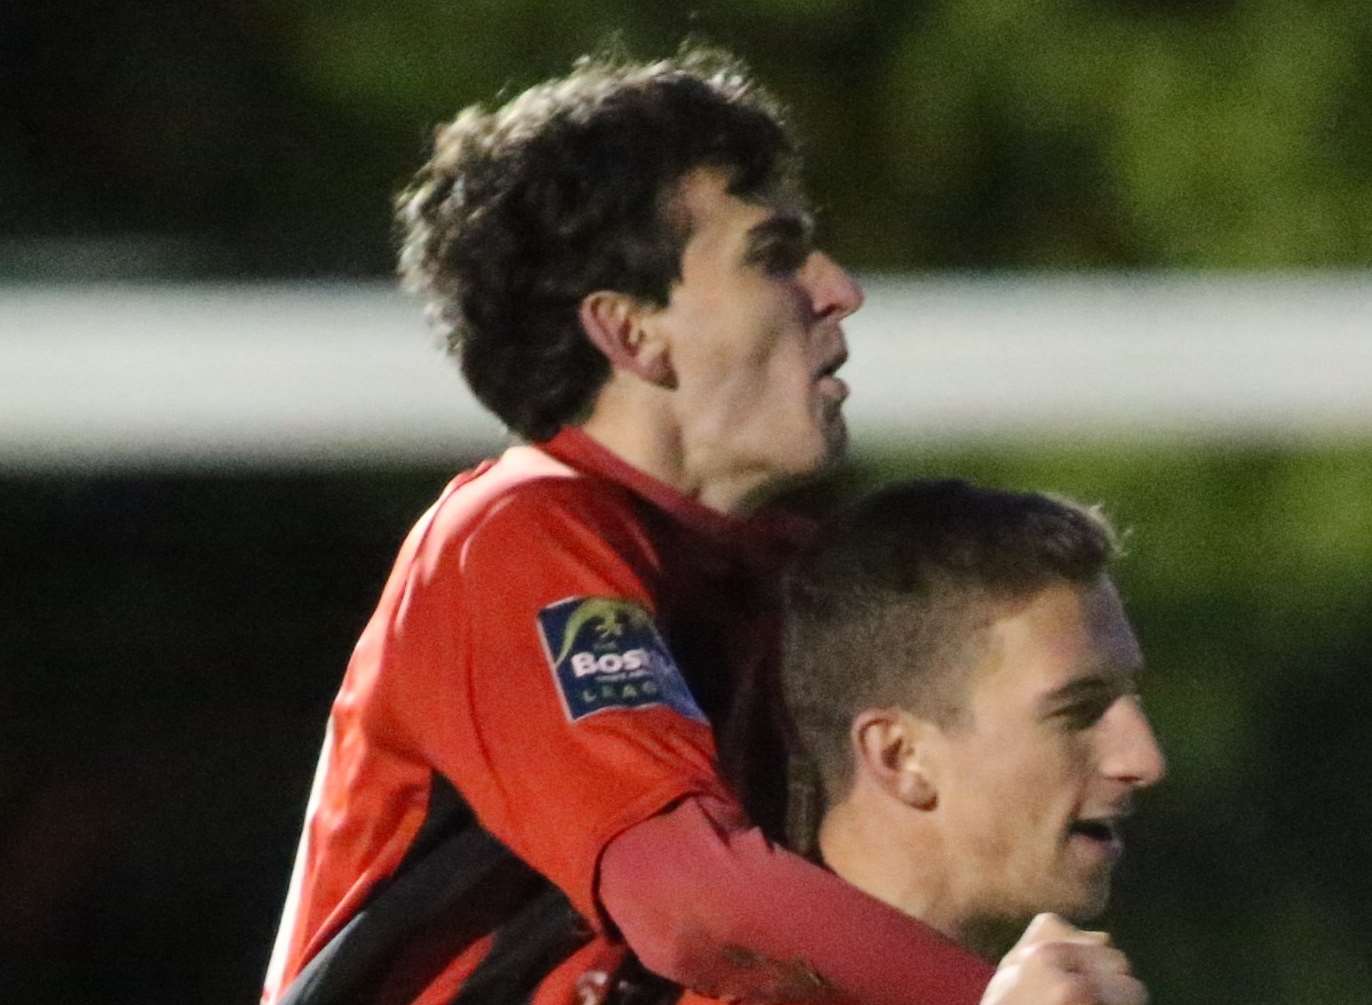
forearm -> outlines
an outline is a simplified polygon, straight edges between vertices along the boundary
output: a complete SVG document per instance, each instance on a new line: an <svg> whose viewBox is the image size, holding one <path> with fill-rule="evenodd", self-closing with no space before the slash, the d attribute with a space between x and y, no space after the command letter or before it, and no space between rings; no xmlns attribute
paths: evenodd
<svg viewBox="0 0 1372 1005"><path fill-rule="evenodd" d="M766 841L734 805L699 796L631 828L608 845L601 860L599 900L628 943L650 969L699 992L751 1001L855 1001L872 1005L976 1005L993 972L990 966L929 928L852 887L826 871Z"/></svg>

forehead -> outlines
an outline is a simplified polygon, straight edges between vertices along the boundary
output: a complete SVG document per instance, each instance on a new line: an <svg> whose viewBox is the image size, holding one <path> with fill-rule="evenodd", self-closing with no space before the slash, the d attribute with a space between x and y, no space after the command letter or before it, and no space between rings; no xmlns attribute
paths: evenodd
<svg viewBox="0 0 1372 1005"><path fill-rule="evenodd" d="M1106 576L1086 585L1055 583L1013 608L990 625L991 642L984 679L995 689L1044 694L1078 679L1092 677L1118 678L1135 675L1142 667L1142 654L1115 587Z"/></svg>
<svg viewBox="0 0 1372 1005"><path fill-rule="evenodd" d="M754 229L778 218L790 218L810 227L811 215L804 195L790 186L775 186L760 194L744 198L729 191L730 176L726 169L702 166L686 174L678 184L671 198L668 212L687 233L687 250L705 251L730 243L742 245Z"/></svg>

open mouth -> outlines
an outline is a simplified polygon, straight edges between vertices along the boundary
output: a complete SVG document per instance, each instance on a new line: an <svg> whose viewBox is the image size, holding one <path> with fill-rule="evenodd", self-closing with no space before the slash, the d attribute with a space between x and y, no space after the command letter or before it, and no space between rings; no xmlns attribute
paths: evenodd
<svg viewBox="0 0 1372 1005"><path fill-rule="evenodd" d="M842 352L837 355L816 373L816 380L821 380L825 378L834 378L835 374L847 362L847 352Z"/></svg>
<svg viewBox="0 0 1372 1005"><path fill-rule="evenodd" d="M836 372L848 359L845 351L835 356L822 368L815 373L815 385L828 401L831 406L836 406L844 401L849 393L849 388L846 382L836 376Z"/></svg>
<svg viewBox="0 0 1372 1005"><path fill-rule="evenodd" d="M1117 839L1117 831L1114 824L1104 821L1094 821L1086 820L1073 824L1071 830L1075 833L1099 841L1111 841Z"/></svg>
<svg viewBox="0 0 1372 1005"><path fill-rule="evenodd" d="M1098 850L1112 858L1116 858L1124 851L1119 820L1112 818L1078 820L1070 826L1069 832L1072 837L1082 839Z"/></svg>

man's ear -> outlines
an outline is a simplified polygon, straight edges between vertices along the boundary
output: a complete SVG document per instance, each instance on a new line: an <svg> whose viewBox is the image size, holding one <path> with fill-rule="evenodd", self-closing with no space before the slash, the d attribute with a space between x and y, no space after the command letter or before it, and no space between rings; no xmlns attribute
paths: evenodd
<svg viewBox="0 0 1372 1005"><path fill-rule="evenodd" d="M607 358L613 367L627 371L650 383L662 386L671 386L674 379L667 345L658 332L644 321L653 308L637 298L618 291L602 290L589 293L579 304L579 321L588 338Z"/></svg>
<svg viewBox="0 0 1372 1005"><path fill-rule="evenodd" d="M858 773L900 802L917 809L930 810L937 805L938 794L934 776L929 769L928 756L933 725L899 708L866 709L855 717L851 729L851 740Z"/></svg>

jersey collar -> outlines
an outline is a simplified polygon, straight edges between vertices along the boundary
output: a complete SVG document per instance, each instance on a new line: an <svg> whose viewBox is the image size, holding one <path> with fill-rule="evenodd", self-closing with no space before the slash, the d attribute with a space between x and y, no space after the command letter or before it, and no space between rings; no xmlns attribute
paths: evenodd
<svg viewBox="0 0 1372 1005"><path fill-rule="evenodd" d="M575 426L564 427L550 440L537 444L538 449L581 471L623 486L665 512L678 522L707 537L742 548L746 556L772 565L780 555L789 554L813 536L815 524L807 518L777 510L766 510L746 519L719 512L683 494L676 489L636 468Z"/></svg>

